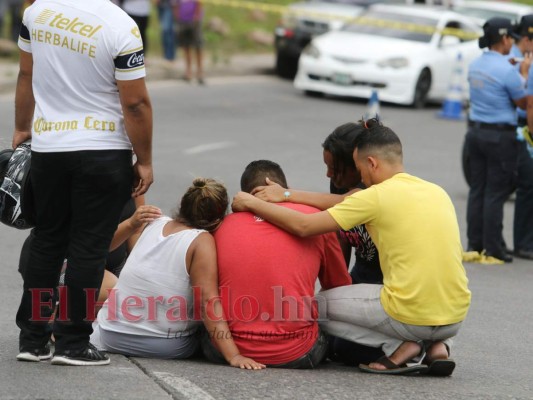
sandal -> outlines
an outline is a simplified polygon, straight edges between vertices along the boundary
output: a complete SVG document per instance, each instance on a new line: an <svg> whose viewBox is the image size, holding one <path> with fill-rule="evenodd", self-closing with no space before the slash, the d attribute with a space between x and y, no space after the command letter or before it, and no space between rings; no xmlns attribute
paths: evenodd
<svg viewBox="0 0 533 400"><path fill-rule="evenodd" d="M442 353L440 358L436 358L432 359L429 356L430 350L438 343L434 343L428 348L428 352L422 361L422 364L427 365L428 369L421 373L427 375L443 377L451 376L455 368L456 364L453 359L447 358L442 358ZM448 357L450 356L450 349L448 345L442 342L446 348L447 356Z"/></svg>
<svg viewBox="0 0 533 400"><path fill-rule="evenodd" d="M453 359L437 359L432 361L424 360L423 362L428 368L422 373L427 375L443 377L451 376L455 368L456 364Z"/></svg>
<svg viewBox="0 0 533 400"><path fill-rule="evenodd" d="M404 363L405 364L398 365L393 362L386 356L383 356L374 362L380 364L386 367L384 370L372 368L368 365L360 364L359 367L363 372L379 374L390 375L409 375L422 372L429 369L427 365L423 365L419 364L410 366Z"/></svg>

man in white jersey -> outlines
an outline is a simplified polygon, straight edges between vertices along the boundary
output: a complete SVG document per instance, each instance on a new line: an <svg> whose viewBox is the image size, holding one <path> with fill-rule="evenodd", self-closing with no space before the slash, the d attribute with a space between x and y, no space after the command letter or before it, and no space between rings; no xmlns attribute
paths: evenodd
<svg viewBox="0 0 533 400"><path fill-rule="evenodd" d="M69 265L65 279L65 287L59 291L59 310L53 326L55 349L52 364L82 365L101 365L109 363L109 358L90 345L91 323L85 316L90 315L103 276L105 258L123 206L131 195L138 196L146 192L153 181L151 152L152 132L152 110L144 79L145 75L143 44L136 24L126 13L108 0L39 0L25 11L19 39L20 64L15 103L16 108L13 147L32 138L32 166L30 174L35 200L35 237L31 247L28 268L24 276L24 291L16 319L20 332L18 360L38 361L50 358L48 319L51 313L53 289L57 284L63 259L68 253ZM137 159L132 168L132 148Z"/></svg>

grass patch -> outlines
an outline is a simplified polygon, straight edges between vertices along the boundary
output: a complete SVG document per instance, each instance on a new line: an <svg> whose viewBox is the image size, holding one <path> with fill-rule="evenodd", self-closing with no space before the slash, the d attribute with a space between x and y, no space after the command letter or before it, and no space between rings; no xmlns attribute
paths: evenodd
<svg viewBox="0 0 533 400"><path fill-rule="evenodd" d="M273 46L260 44L250 39L250 34L256 30L261 30L273 37L275 28L281 17L279 13L264 12L265 19L261 21L255 20L250 10L208 4L204 4L204 32L205 48L215 63L222 62L226 62L232 54L241 53L261 53L273 51ZM147 34L149 42L149 54L158 56L162 55L162 51L157 14L157 10L153 8ZM208 29L208 22L214 18L219 18L229 29L228 35L223 36ZM258 2L259 4L266 3L280 5L287 5L293 1L287 0L268 0Z"/></svg>

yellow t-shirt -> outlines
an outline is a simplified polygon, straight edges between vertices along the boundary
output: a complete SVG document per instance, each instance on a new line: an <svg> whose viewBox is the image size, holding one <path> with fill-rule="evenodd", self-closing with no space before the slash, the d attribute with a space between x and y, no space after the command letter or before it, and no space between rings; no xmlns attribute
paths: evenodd
<svg viewBox="0 0 533 400"><path fill-rule="evenodd" d="M454 207L449 197L443 189L436 185L405 173L400 173L381 183L347 197L344 201L327 210L343 230L347 230L357 225L366 224L367 229L379 251L380 261L384 279L384 286L381 293L381 302L388 315L402 323L426 326L439 326L461 322L465 318L470 304L471 293L468 288L468 281L462 262L462 250L458 225Z"/></svg>

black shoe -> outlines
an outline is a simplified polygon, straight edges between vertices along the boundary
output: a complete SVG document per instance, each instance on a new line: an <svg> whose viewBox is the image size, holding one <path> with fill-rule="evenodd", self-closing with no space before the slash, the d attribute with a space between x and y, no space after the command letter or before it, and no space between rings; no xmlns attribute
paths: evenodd
<svg viewBox="0 0 533 400"><path fill-rule="evenodd" d="M492 254L486 253L487 258L488 257L492 257L502 261L505 263L512 263L513 261L513 256L506 253L502 254Z"/></svg>
<svg viewBox="0 0 533 400"><path fill-rule="evenodd" d="M47 344L40 348L36 348L22 347L19 353L16 358L17 360L22 361L37 362L51 358L52 354L51 353L50 346L51 345Z"/></svg>
<svg viewBox="0 0 533 400"><path fill-rule="evenodd" d="M206 84L204 79L202 78L198 78L198 84L203 86L204 85Z"/></svg>
<svg viewBox="0 0 533 400"><path fill-rule="evenodd" d="M533 250L516 250L514 253L515 256L519 258L530 260L533 260Z"/></svg>
<svg viewBox="0 0 533 400"><path fill-rule="evenodd" d="M104 353L96 349L90 342L85 348L74 350L70 350L56 351L52 359L51 364L58 365L85 366L91 366L106 365L110 363L109 357Z"/></svg>

